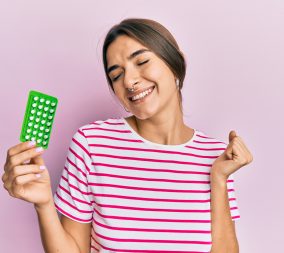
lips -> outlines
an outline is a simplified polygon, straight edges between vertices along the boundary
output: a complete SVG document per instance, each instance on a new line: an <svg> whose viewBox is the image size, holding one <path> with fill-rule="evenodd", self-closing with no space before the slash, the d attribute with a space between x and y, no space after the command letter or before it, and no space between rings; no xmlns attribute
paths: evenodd
<svg viewBox="0 0 284 253"><path fill-rule="evenodd" d="M152 89L152 91L150 92L152 92L155 86L155 85L148 87L144 89L136 91L136 92L131 94L127 96L129 100L133 102L132 100L132 96L133 97L145 91L150 89L151 87Z"/></svg>
<svg viewBox="0 0 284 253"><path fill-rule="evenodd" d="M152 94L155 89L156 86L152 86L154 87L150 89L152 89L150 93L149 93L145 96L136 100L132 101L133 100L130 100L132 104L133 103L135 105L142 103L146 100L148 100L149 96L150 98Z"/></svg>

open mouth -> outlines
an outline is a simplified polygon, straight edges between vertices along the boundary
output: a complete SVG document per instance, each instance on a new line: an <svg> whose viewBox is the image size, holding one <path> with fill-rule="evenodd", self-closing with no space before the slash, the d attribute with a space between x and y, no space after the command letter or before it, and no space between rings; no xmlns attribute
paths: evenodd
<svg viewBox="0 0 284 253"><path fill-rule="evenodd" d="M138 94L138 96L134 96L129 98L129 99L131 102L137 104L135 103L139 103L145 100L145 98L146 98L152 93L156 86L155 85L151 87L147 90L142 93Z"/></svg>

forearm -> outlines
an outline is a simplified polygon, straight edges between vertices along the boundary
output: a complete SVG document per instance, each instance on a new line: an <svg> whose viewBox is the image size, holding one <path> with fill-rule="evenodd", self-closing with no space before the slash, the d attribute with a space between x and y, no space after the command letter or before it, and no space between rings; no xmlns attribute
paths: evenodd
<svg viewBox="0 0 284 253"><path fill-rule="evenodd" d="M231 216L227 188L227 179L220 177L212 172L210 176L211 190L211 226L212 242L212 246L211 253L238 253L239 251L238 243L233 225L233 222Z"/></svg>
<svg viewBox="0 0 284 253"><path fill-rule="evenodd" d="M57 214L57 212L53 202L44 207L35 207L36 212L38 216L41 238L45 253L80 253L80 250L74 240L64 229Z"/></svg>

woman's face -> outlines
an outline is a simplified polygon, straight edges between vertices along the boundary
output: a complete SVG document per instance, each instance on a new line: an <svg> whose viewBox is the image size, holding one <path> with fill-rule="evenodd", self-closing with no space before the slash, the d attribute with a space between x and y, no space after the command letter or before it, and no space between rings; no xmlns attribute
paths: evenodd
<svg viewBox="0 0 284 253"><path fill-rule="evenodd" d="M170 69L163 60L162 60L153 52L135 40L125 35L121 35L113 42L109 46L106 53L108 74L112 82L115 93L122 105L139 119L145 119L153 116L157 113L161 111L167 110L167 108L178 106L178 90L175 81L175 77ZM144 98L132 101L128 98L131 96L141 94L141 91L145 91L150 89L150 91ZM149 50L141 53L138 53L132 57L128 57L135 52L142 49ZM130 92L127 88L132 88L135 83L135 88L134 92Z"/></svg>

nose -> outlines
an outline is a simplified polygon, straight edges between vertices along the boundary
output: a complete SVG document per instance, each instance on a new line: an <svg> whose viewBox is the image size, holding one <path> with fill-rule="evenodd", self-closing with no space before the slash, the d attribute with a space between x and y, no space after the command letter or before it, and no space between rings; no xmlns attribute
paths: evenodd
<svg viewBox="0 0 284 253"><path fill-rule="evenodd" d="M138 71L134 68L130 69L126 70L128 71L125 70L124 77L124 84L125 88L129 89L133 88L133 84L134 85L138 82L139 78L139 71Z"/></svg>

